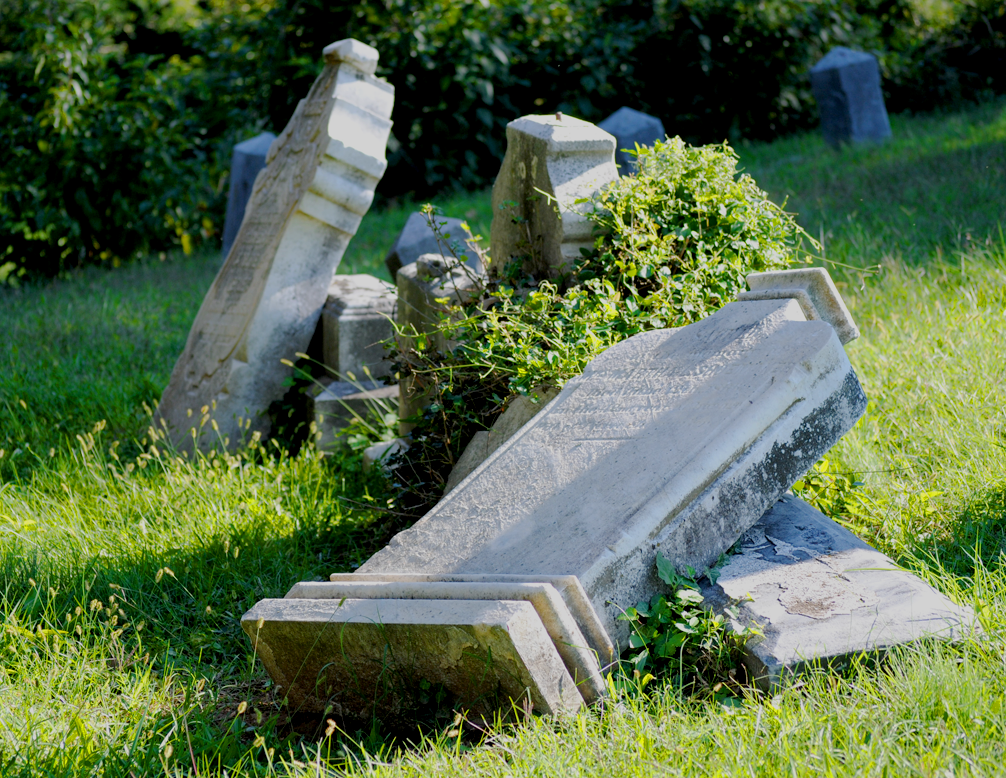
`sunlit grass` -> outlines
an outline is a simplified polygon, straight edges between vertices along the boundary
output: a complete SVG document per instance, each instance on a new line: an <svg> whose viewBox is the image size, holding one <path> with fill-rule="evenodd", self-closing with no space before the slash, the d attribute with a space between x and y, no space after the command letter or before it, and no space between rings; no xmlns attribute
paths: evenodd
<svg viewBox="0 0 1006 778"><path fill-rule="evenodd" d="M234 455L175 459L149 429L149 410L166 381L199 304L220 263L217 255L155 259L113 272L91 270L50 285L0 293L0 613L0 775L327 775L334 771L386 775L909 775L1001 775L1006 739L1006 565L1006 387L1006 249L999 229L1006 215L1006 108L1001 102L960 114L894 119L895 140L883 146L830 151L815 133L739 150L746 168L824 240L828 259L864 335L848 351L872 403L864 419L830 454L834 463L858 474L869 509L854 529L956 599L976 606L987 632L981 642L910 647L841 676L822 673L776 696L752 696L739 709L680 699L668 688L652 687L652 696L613 701L560 723L539 718L481 741L470 731L434 733L401 750L390 750L380 729L332 737L287 721L238 623L243 611L261 597L282 596L293 583L356 567L394 530L391 520L363 507L381 500L353 457L323 459L307 446L295 457L255 443ZM383 272L383 257L414 205L406 204L368 214L339 272ZM488 193L445 200L443 209L487 236L491 216Z"/></svg>

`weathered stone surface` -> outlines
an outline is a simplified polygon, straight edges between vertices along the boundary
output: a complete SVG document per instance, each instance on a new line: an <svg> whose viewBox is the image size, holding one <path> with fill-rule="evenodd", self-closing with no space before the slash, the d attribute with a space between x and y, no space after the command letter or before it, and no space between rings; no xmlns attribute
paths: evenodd
<svg viewBox="0 0 1006 778"><path fill-rule="evenodd" d="M471 268L455 259L446 259L440 254L424 254L413 263L400 268L397 277L398 298L397 309L397 322L402 333L399 337L399 347L404 353L415 346L412 333L430 334L430 342L443 353L454 348L454 344L444 338L436 329L451 305L466 304L472 294L481 289L482 278ZM403 420L411 417L427 405L427 392L410 377L400 382L400 415ZM414 425L403 421L400 425L400 434L407 435Z"/></svg>
<svg viewBox="0 0 1006 778"><path fill-rule="evenodd" d="M554 277L572 269L573 262L580 257L580 249L592 247L592 224L583 213L591 206L576 200L588 198L619 176L614 163L615 138L589 122L561 115L538 116L530 115L510 122L507 127L507 151L493 188L492 200L494 217L491 227L491 272L500 272L513 257L524 257L524 268L538 277ZM507 202L516 203L515 209L501 208ZM515 215L524 221L514 224Z"/></svg>
<svg viewBox="0 0 1006 778"><path fill-rule="evenodd" d="M843 345L859 337L859 330L841 295L827 271L822 268L806 268L754 273L746 277L750 291L739 293L738 300L742 301L792 298L797 300L808 320L823 320L833 327Z"/></svg>
<svg viewBox="0 0 1006 778"><path fill-rule="evenodd" d="M520 395L513 398L507 408L488 431L480 431L475 434L449 475L445 488L444 495L451 491L495 450L517 432L558 394L558 389L554 387L538 388L528 396Z"/></svg>
<svg viewBox="0 0 1006 778"><path fill-rule="evenodd" d="M881 88L879 64L873 55L839 46L834 48L810 70L812 89L820 111L822 130L826 141L835 146L848 142L882 141L892 134Z"/></svg>
<svg viewBox="0 0 1006 778"><path fill-rule="evenodd" d="M398 438L390 441L382 441L364 449L362 465L365 472L368 472L372 467L376 466L387 467L389 461L396 453L407 451L409 447L408 441L402 438Z"/></svg>
<svg viewBox="0 0 1006 778"><path fill-rule="evenodd" d="M588 643L557 591L551 584L543 582L473 582L387 581L369 582L358 579L337 581L297 583L285 596L289 599L328 599L443 600L526 601L532 604L556 650L584 700L589 703L597 701L605 695L605 684L602 677L598 657Z"/></svg>
<svg viewBox="0 0 1006 778"><path fill-rule="evenodd" d="M637 144L643 147L652 146L656 140L665 140L666 135L661 119L628 107L622 107L598 124L599 128L616 137L615 161L622 175L635 171L635 158L625 150L634 151Z"/></svg>
<svg viewBox="0 0 1006 778"><path fill-rule="evenodd" d="M432 254L443 257L460 259L477 273L482 273L481 263L476 253L468 248L466 243L467 235L463 228L461 219L445 217L435 217L445 239L439 242L424 213L416 212L410 215L405 225L385 259L385 263L393 280L401 267L413 263L423 254ZM459 251L461 256L457 257L451 250L451 243L467 248Z"/></svg>
<svg viewBox="0 0 1006 778"><path fill-rule="evenodd" d="M867 402L833 328L822 321L807 321L798 302L792 299L731 303L707 319L684 328L643 333L608 349L550 403L412 528L401 533L360 568L361 573L571 574L579 578L615 642L625 644L626 626L616 620L619 610L655 592L654 557L659 548L674 564L699 568L712 563L859 418Z"/></svg>
<svg viewBox="0 0 1006 778"><path fill-rule="evenodd" d="M957 639L975 629L977 622L970 608L959 606L830 519L792 495L785 495L741 538L740 549L722 568L714 585L706 581L702 589L708 603L715 607L736 604L742 625L759 624L765 636L748 643L748 665L762 687L777 684L808 667L830 663L923 638Z"/></svg>
<svg viewBox="0 0 1006 778"><path fill-rule="evenodd" d="M594 652L604 670L617 658L609 636L578 579L571 575L546 575L542 576L505 574L419 574L385 573L380 574L346 573L330 575L331 582L353 582L450 583L547 583L556 590L584 636L590 649Z"/></svg>
<svg viewBox="0 0 1006 778"><path fill-rule="evenodd" d="M317 427L317 445L320 450L327 451L335 447L339 441L336 435L355 418L367 418L373 407L392 404L397 407L399 389L397 385L383 386L377 381L367 381L345 382L333 381L313 398L313 414Z"/></svg>
<svg viewBox="0 0 1006 778"><path fill-rule="evenodd" d="M272 142L277 138L274 133L264 132L255 137L236 144L233 150L229 177L230 183L222 243L224 257L228 254L240 228L254 185L257 174L265 167L267 155Z"/></svg>
<svg viewBox="0 0 1006 778"><path fill-rule="evenodd" d="M390 361L386 359L382 342L393 338L397 298L396 288L368 274L335 275L322 314L323 360L326 366L337 372L343 380L363 380L369 376L377 378L390 375Z"/></svg>
<svg viewBox="0 0 1006 778"><path fill-rule="evenodd" d="M268 432L268 418L261 412L283 393L283 385L291 370L280 360L294 361L298 352L306 351L342 254L373 199L374 188L386 168L385 153L394 88L373 76L377 65L378 51L355 40L344 40L325 48L325 68L270 151L266 168L257 178L245 218L226 261L203 302L160 403L159 415L179 448L191 448L199 430L198 446L235 445L243 431ZM205 413L212 413L218 431L205 421Z"/></svg>
<svg viewBox="0 0 1006 778"><path fill-rule="evenodd" d="M407 715L410 698L416 696L421 680L442 684L454 697L455 708L489 715L529 698L536 713L555 714L576 710L583 701L554 647L531 602L511 601L339 599L269 599L260 601L242 617L242 625L281 694L289 699L291 711L324 713L330 703L335 716L369 721L377 710L385 721L397 713Z"/></svg>

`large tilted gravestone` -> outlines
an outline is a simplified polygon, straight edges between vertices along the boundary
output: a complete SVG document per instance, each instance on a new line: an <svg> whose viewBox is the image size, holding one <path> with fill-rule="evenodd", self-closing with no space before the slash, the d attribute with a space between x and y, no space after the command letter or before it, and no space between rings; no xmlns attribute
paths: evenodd
<svg viewBox="0 0 1006 778"><path fill-rule="evenodd" d="M230 181L226 214L222 242L224 256L228 254L242 223L247 205L251 196L257 174L265 167L269 149L276 136L270 132L264 132L255 137L236 144L233 150L229 177Z"/></svg>
<svg viewBox="0 0 1006 778"><path fill-rule="evenodd" d="M176 445L184 449L194 446L235 445L242 434L268 431L268 419L262 412L284 393L283 385L292 368L283 364L308 348L331 282L344 251L373 200L374 188L386 169L385 153L394 94L392 86L374 76L379 52L364 44L349 38L324 48L325 67L279 138L272 145L266 168L258 177L242 226L224 265L205 298L157 410Z"/></svg>
<svg viewBox="0 0 1006 778"><path fill-rule="evenodd" d="M413 263L421 256L427 254L437 254L449 258L453 257L466 263L477 273L481 272L481 263L475 253L469 249L464 251L466 236L461 219L446 217L434 217L442 234L438 237L430 225L426 215L418 211L411 214L385 258L385 264L393 280L400 268ZM452 244L458 246L460 257L455 256L450 248Z"/></svg>
<svg viewBox="0 0 1006 778"><path fill-rule="evenodd" d="M591 195L619 177L614 161L615 138L594 125L572 117L557 114L542 116L525 116L507 124L507 151L492 192L493 218L491 229L491 273L504 271L511 260L520 260L526 271L538 278L555 277L572 270L582 248L593 247L592 223L586 216Z"/></svg>
<svg viewBox="0 0 1006 778"><path fill-rule="evenodd" d="M628 626L617 618L621 610L661 589L654 570L657 550L678 565L700 569L715 562L859 417L867 403L837 334L849 323L826 318L845 306L827 305L809 320L802 306L814 297L785 273L775 273L778 288L803 288L803 299L772 299L773 284L761 284L764 298L731 303L709 318L685 328L642 333L608 349L516 434L497 449L416 525L398 535L354 574L325 583L298 585L285 600L262 600L242 620L266 666L293 706L318 712L330 704L343 715L365 715L364 707L395 708L407 690L393 684L348 691L361 678L374 676L377 660L394 666L381 678L421 678L445 685L460 705L476 709L499 703L484 696L486 673L514 700L512 666L524 663L519 683L539 713L559 712L571 707L570 681L584 702L604 693L598 677L627 641ZM536 583L540 619L566 671L559 674L539 632L505 626L496 615L483 622L479 604L517 602L517 596L502 587ZM440 645L437 661L404 647ZM469 682L471 657L482 657L480 682Z"/></svg>
<svg viewBox="0 0 1006 778"><path fill-rule="evenodd" d="M615 155L615 160L622 176L635 171L635 158L628 151L634 151L636 146L647 147L652 146L656 140L662 141L667 137L661 119L628 107L622 107L598 124L599 128L615 136L617 145Z"/></svg>
<svg viewBox="0 0 1006 778"><path fill-rule="evenodd" d="M822 130L826 141L834 147L847 142L882 141L892 134L881 88L879 65L874 55L836 46L810 70L811 86L820 111Z"/></svg>

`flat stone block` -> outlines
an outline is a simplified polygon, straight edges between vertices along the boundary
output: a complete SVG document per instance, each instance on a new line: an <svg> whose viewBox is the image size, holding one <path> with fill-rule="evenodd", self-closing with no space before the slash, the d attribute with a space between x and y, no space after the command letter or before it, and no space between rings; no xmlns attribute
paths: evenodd
<svg viewBox="0 0 1006 778"><path fill-rule="evenodd" d="M443 685L450 694L454 708L488 716L528 699L538 714L557 714L576 711L583 703L531 602L499 601L342 599L266 599L256 604L242 619L242 625L282 696L288 697L291 710L323 714L331 703L334 716L367 721L378 711L385 722L399 714L408 718L421 681Z"/></svg>
<svg viewBox="0 0 1006 778"><path fill-rule="evenodd" d="M622 107L598 124L599 128L616 137L615 161L622 175L635 171L635 158L625 150L634 151L637 144L643 147L650 147L658 140L663 141L666 137L664 127L660 119L629 107Z"/></svg>
<svg viewBox="0 0 1006 778"><path fill-rule="evenodd" d="M329 384L326 388L313 398L313 414L321 437L317 441L318 448L322 450L330 450L338 444L337 434L356 417L367 419L375 405L379 407L385 405L397 410L399 390L397 384L385 386L376 381L341 382L336 381Z"/></svg>
<svg viewBox="0 0 1006 778"><path fill-rule="evenodd" d="M812 89L820 110L822 130L826 141L835 146L849 142L882 141L892 134L881 87L879 64L873 55L839 46L834 48L810 70Z"/></svg>
<svg viewBox="0 0 1006 778"><path fill-rule="evenodd" d="M482 273L481 263L476 253L467 248L467 234L462 226L463 221L457 218L435 217L444 239L439 242L424 213L416 212L410 215L405 225L385 259L385 263L393 280L401 267L413 263L423 254L433 254L446 259L455 258L466 264L476 273ZM451 250L452 243L468 249L459 251L460 256L456 256Z"/></svg>
<svg viewBox="0 0 1006 778"><path fill-rule="evenodd" d="M286 595L286 599L338 599L435 600L526 601L532 604L584 701L592 704L607 694L600 667L601 658L589 644L556 589L547 582L494 582L364 581L357 579L345 579L338 581L297 583Z"/></svg>
<svg viewBox="0 0 1006 778"><path fill-rule="evenodd" d="M807 668L832 663L856 655L878 652L902 644L926 638L954 640L972 633L977 627L976 617L969 607L959 606L914 575L897 567L893 561L818 511L793 495L784 495L741 539L739 552L729 557L714 585L706 581L702 591L714 607L737 604L742 625L760 624L765 636L748 643L748 665L762 687L776 685Z"/></svg>
<svg viewBox="0 0 1006 778"><path fill-rule="evenodd" d="M276 138L274 133L264 132L255 137L236 144L233 150L229 178L230 184L228 194L228 200L222 240L224 257L228 254L240 228L254 185L257 174L265 167L267 154L272 143Z"/></svg>
<svg viewBox="0 0 1006 778"><path fill-rule="evenodd" d="M867 401L833 327L822 321L808 321L796 299L731 303L703 321L682 328L642 333L611 347L589 364L582 376L568 382L559 395L491 455L413 527L400 533L361 567L359 573L576 575L616 645L624 645L629 629L617 619L621 609L649 597L660 585L654 572L657 549L680 568L702 569L716 561L863 413Z"/></svg>
<svg viewBox="0 0 1006 778"><path fill-rule="evenodd" d="M393 337L398 292L395 287L367 274L336 275L332 282L321 319L324 363L338 374L341 380L363 380L369 377L379 378L390 374L391 367L382 344Z"/></svg>

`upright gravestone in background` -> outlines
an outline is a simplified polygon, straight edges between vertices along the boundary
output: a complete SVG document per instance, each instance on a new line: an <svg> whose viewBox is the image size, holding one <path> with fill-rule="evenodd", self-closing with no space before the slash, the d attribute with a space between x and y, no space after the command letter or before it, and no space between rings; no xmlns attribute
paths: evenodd
<svg viewBox="0 0 1006 778"><path fill-rule="evenodd" d="M645 147L652 146L655 141L664 140L666 136L664 127L660 119L629 107L622 107L601 122L597 126L616 137L615 160L621 174L631 173L635 168L635 160L626 150L633 151L637 145Z"/></svg>
<svg viewBox="0 0 1006 778"><path fill-rule="evenodd" d="M230 172L230 183L225 223L223 234L223 255L228 254L240 228L248 202L251 196L257 174L265 167L268 151L276 136L270 132L263 132L257 136L237 144L233 149Z"/></svg>
<svg viewBox="0 0 1006 778"><path fill-rule="evenodd" d="M441 230L440 240L429 225L426 215L420 212L416 212L410 215L406 223L386 257L385 262L392 279L396 278L398 270L402 267L413 263L421 256L427 254L437 254L449 259L454 256L450 244L466 246L466 233L462 227L463 221L456 218L434 217ZM475 252L462 250L459 258L477 273L481 272L481 264ZM447 240L442 239L449 235Z"/></svg>
<svg viewBox="0 0 1006 778"><path fill-rule="evenodd" d="M196 437L201 448L235 444L242 432L268 432L269 421L263 414L272 401L282 396L291 368L282 364L307 349L341 257L373 199L375 187L386 169L385 153L394 94L393 87L374 76L379 54L374 48L348 38L324 48L325 67L271 149L265 170L258 178L239 233L221 271L206 296L160 402L158 413L176 445L190 449Z"/></svg>
<svg viewBox="0 0 1006 778"><path fill-rule="evenodd" d="M614 161L615 138L591 123L558 114L524 116L508 124L506 154L492 191L493 218L490 235L492 263L489 273L501 273L512 259L521 257L525 271L539 278L554 277L571 270L574 262L581 256L580 249L593 247L592 224L585 215L590 203L581 202L618 177Z"/></svg>
<svg viewBox="0 0 1006 778"><path fill-rule="evenodd" d="M892 134L881 88L879 65L877 59L872 55L842 47L835 47L810 70L812 89L820 111L822 130L826 141L834 146L849 142L882 141Z"/></svg>

